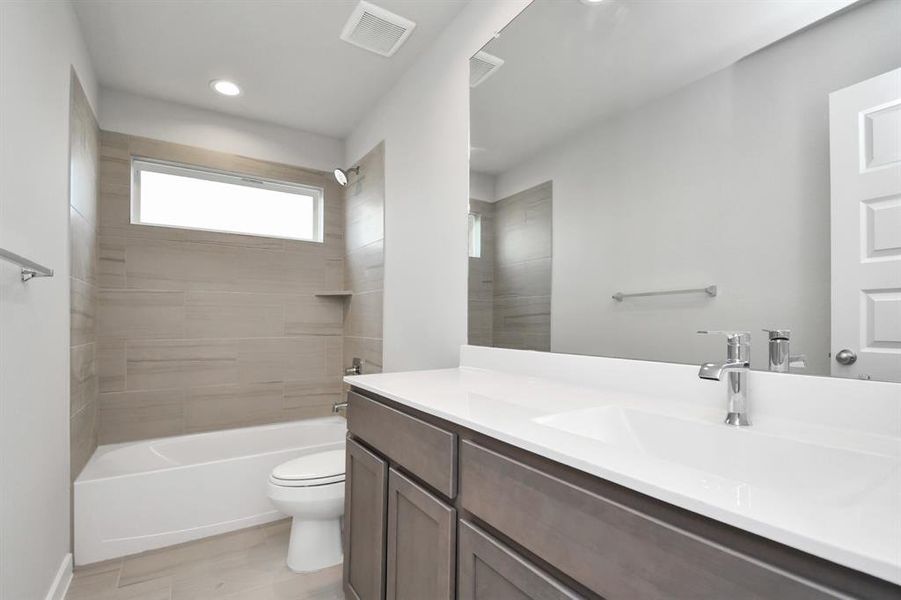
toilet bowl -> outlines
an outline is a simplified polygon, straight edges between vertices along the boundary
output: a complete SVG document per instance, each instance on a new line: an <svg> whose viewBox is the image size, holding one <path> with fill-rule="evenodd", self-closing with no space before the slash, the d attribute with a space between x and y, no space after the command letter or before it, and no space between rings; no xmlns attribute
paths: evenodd
<svg viewBox="0 0 901 600"><path fill-rule="evenodd" d="M277 510L293 518L286 565L293 571L301 573L315 571L341 563L343 559L341 532L341 521L344 505L345 455L343 449L309 454L284 463L274 468L269 480L268 496Z"/></svg>

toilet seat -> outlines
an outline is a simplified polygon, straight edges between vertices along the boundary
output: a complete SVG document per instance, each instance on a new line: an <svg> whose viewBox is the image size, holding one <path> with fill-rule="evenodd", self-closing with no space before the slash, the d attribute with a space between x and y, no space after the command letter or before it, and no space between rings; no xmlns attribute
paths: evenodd
<svg viewBox="0 0 901 600"><path fill-rule="evenodd" d="M345 451L341 450L333 450L305 455L278 465L273 469L270 480L274 485L286 487L307 487L320 486L344 482L345 478Z"/></svg>

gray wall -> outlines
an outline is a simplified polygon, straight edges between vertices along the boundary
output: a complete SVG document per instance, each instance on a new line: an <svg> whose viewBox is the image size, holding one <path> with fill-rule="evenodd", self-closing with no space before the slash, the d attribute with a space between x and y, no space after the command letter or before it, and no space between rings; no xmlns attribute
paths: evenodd
<svg viewBox="0 0 901 600"><path fill-rule="evenodd" d="M351 173L347 185L344 189L346 238L345 271L345 289L354 292L348 304L344 330L344 367L350 366L354 356L363 359L363 373L377 373L382 371L382 320L384 265L384 215L385 193L384 167L385 155L384 144L380 143L357 163L361 169L358 174Z"/></svg>
<svg viewBox="0 0 901 600"><path fill-rule="evenodd" d="M99 442L106 443L243 426L330 414L331 404L341 397L344 301L314 295L343 287L345 251L343 193L330 174L117 133L101 132L100 241L98 311L98 366L100 391ZM325 190L325 243L316 243L130 224L130 157L137 155L319 186Z"/></svg>
<svg viewBox="0 0 901 600"><path fill-rule="evenodd" d="M73 71L71 84L70 153L69 234L70 256L70 479L74 481L97 446L98 381L96 363L96 334L99 164L99 130L96 119L79 80Z"/></svg>
<svg viewBox="0 0 901 600"><path fill-rule="evenodd" d="M552 351L694 363L722 356L722 341L695 335L697 329L748 329L762 339L761 327L787 327L793 330L793 351L807 353L812 373L828 373L830 275L828 137L828 93L901 66L901 5L895 0L874 0L780 42L671 95L604 122L498 176L496 194L503 197L552 178L554 185L554 249ZM721 294L711 301L700 296L612 302L613 292L676 288L718 284ZM765 351L754 352L754 368L765 368Z"/></svg>

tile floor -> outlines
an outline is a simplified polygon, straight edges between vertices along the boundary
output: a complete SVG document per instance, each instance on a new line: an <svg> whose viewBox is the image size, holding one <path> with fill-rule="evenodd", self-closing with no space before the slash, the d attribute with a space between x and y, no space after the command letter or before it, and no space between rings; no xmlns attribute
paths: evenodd
<svg viewBox="0 0 901 600"><path fill-rule="evenodd" d="M300 575L292 573L285 565L290 520L278 522L200 540L168 548L87 566L76 569L66 600L342 600L341 565L310 574Z"/></svg>

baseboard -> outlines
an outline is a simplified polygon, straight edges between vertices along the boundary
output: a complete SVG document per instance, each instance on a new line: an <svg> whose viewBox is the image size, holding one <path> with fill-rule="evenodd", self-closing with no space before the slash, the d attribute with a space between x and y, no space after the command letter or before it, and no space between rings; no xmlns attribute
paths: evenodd
<svg viewBox="0 0 901 600"><path fill-rule="evenodd" d="M71 553L67 553L63 558L59 569L46 596L46 600L64 600L72 579L73 567L73 557Z"/></svg>

